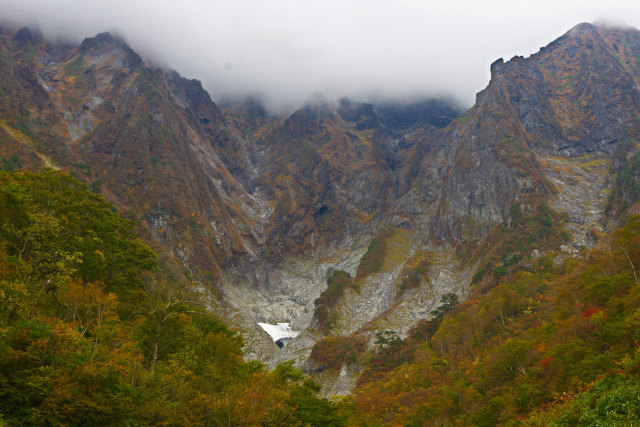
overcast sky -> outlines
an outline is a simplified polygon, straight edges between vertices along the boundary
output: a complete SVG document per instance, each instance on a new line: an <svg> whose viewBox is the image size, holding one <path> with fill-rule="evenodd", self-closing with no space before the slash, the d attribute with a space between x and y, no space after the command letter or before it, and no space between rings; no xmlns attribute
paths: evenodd
<svg viewBox="0 0 640 427"><path fill-rule="evenodd" d="M490 62L500 57L506 60L515 55L529 56L579 22L604 20L640 27L640 5L637 0L569 0L505 1L331 0L0 0L0 8L5 19L38 22L46 36L66 35L78 40L105 31L118 32L139 53L190 78L200 79L215 100L226 94L262 93L275 105L299 104L316 91L322 91L329 99L344 96L364 97L373 94L383 96L452 95L466 106L471 105L477 92L487 86Z"/></svg>

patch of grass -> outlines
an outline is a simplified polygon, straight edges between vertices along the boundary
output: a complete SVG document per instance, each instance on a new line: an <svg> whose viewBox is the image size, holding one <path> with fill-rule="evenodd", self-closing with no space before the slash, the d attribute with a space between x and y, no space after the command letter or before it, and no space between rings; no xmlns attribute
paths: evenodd
<svg viewBox="0 0 640 427"><path fill-rule="evenodd" d="M372 273L380 271L384 262L385 250L385 238L390 235L390 230L382 230L371 242L367 250L361 259L357 269L357 278L361 279Z"/></svg>
<svg viewBox="0 0 640 427"><path fill-rule="evenodd" d="M560 77L560 80L566 81L562 85L556 86L556 90L561 92L574 87L576 78L577 76L574 74L570 74Z"/></svg>
<svg viewBox="0 0 640 427"><path fill-rule="evenodd" d="M30 137L34 135L32 128L31 124L32 125L31 121L28 116L29 116L28 111L27 114L20 116L14 126L16 129L26 136Z"/></svg>
<svg viewBox="0 0 640 427"><path fill-rule="evenodd" d="M357 270L356 279L361 280L365 278L370 274L382 271L390 271L396 268L403 263L409 253L410 244L407 231L391 226L387 226L378 233L371 242L367 250L361 259Z"/></svg>
<svg viewBox="0 0 640 427"><path fill-rule="evenodd" d="M411 241L409 238L410 232L406 230L394 227L391 227L391 234L385 238L385 248L384 261L380 271L392 271L403 265L408 258L411 247Z"/></svg>
<svg viewBox="0 0 640 427"><path fill-rule="evenodd" d="M464 116L463 116L456 119L455 121L460 124L463 124L467 122L471 117L471 115L469 114Z"/></svg>

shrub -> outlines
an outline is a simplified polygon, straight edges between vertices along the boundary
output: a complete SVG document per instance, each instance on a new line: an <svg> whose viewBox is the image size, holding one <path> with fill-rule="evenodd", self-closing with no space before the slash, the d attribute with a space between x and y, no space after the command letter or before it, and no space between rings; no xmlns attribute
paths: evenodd
<svg viewBox="0 0 640 427"><path fill-rule="evenodd" d="M329 336L321 339L315 343L311 353L311 359L329 369L338 369L344 364L350 364L356 362L364 350L365 346L365 338L358 336Z"/></svg>

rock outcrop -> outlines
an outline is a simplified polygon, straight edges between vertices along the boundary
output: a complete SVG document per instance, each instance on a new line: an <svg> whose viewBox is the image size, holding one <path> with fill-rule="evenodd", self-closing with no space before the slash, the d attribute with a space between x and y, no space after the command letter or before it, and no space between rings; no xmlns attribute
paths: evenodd
<svg viewBox="0 0 640 427"><path fill-rule="evenodd" d="M370 346L375 330L395 330L401 337L419 318L428 317L446 292L465 296L477 261L466 256L499 226L510 223L514 207L525 215L535 213L543 203L565 214L575 250L590 243L593 230L604 229L608 220L605 209L614 180L610 179L638 151L635 142L640 130L640 31L580 24L533 56L493 62L488 87L477 95L476 104L463 114L448 100L360 103L343 98L337 106L318 99L286 117L271 117L257 100L215 104L199 82L150 66L121 40L104 32L77 45L46 41L36 30L0 29L0 133L6 142L0 148L5 164L36 168L55 165L78 176L131 216L205 287L219 295L221 311L246 333L250 356L273 363L291 358L304 367L315 341L328 334L365 336ZM332 330L321 330L315 317L315 301L327 287L327 278L335 269L349 272L359 286L346 290L331 308L335 321ZM387 226L396 231L385 240L384 258L376 272L357 278L359 261L374 237ZM300 334L280 349L256 323L289 323ZM429 252L429 264L410 289L399 291L416 255ZM344 393L358 367L350 365L337 374L335 385L326 372L321 375L329 391ZM625 204L634 203L625 192Z"/></svg>

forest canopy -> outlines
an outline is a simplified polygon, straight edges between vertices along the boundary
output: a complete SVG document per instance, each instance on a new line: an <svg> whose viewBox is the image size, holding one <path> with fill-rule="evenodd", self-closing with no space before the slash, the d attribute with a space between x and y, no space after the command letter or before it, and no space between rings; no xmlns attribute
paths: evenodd
<svg viewBox="0 0 640 427"><path fill-rule="evenodd" d="M259 362L243 362L243 339L222 321L201 307L189 293L190 283L183 276L166 274L170 267L162 265L154 251L137 237L133 223L117 213L115 208L70 175L45 169L41 174L25 171L0 173L0 425L313 425L344 425L344 420L333 403L316 396L319 387L289 363L270 372Z"/></svg>

